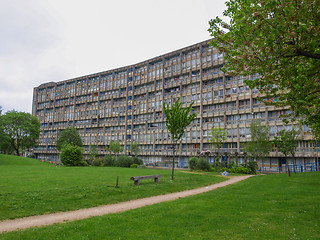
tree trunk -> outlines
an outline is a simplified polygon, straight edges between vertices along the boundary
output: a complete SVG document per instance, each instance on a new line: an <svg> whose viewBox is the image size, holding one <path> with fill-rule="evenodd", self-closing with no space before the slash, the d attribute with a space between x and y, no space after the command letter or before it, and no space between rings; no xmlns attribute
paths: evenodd
<svg viewBox="0 0 320 240"><path fill-rule="evenodd" d="M172 171L171 180L175 179L174 178L174 172L175 158L175 144L173 144L173 156L172 167Z"/></svg>
<svg viewBox="0 0 320 240"><path fill-rule="evenodd" d="M19 149L20 144L17 144L16 151L17 156L20 156Z"/></svg>
<svg viewBox="0 0 320 240"><path fill-rule="evenodd" d="M289 165L287 160L287 156L285 159L286 159L287 170L288 172L288 176L291 176L290 171Z"/></svg>
<svg viewBox="0 0 320 240"><path fill-rule="evenodd" d="M219 154L219 150L217 153L217 162L218 172L220 172L220 167Z"/></svg>

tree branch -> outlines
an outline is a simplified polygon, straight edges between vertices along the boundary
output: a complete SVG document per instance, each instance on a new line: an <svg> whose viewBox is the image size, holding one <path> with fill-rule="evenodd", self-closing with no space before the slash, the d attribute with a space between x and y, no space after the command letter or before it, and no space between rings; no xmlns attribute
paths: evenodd
<svg viewBox="0 0 320 240"><path fill-rule="evenodd" d="M316 59L320 59L320 54L311 53L307 51L305 51L300 48L296 48L296 54L299 56L303 56Z"/></svg>

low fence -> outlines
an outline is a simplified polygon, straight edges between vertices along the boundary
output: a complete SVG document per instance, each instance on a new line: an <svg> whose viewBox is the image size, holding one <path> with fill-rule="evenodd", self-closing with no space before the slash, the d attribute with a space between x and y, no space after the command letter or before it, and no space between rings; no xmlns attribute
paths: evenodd
<svg viewBox="0 0 320 240"><path fill-rule="evenodd" d="M289 167L290 172L309 172L320 171L320 163L307 163L305 164L295 164L297 165L290 164ZM265 167L259 167L259 171L261 172L265 172L282 173L287 173L288 169L287 170L287 166L272 167L268 167L264 166Z"/></svg>

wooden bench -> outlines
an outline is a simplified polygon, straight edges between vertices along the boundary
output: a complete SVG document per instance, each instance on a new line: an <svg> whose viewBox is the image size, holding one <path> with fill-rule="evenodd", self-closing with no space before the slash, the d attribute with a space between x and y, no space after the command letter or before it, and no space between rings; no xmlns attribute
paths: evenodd
<svg viewBox="0 0 320 240"><path fill-rule="evenodd" d="M132 177L129 179L133 180L135 185L139 185L140 184L140 180L146 179L150 179L154 178L154 182L159 182L159 178L163 176L161 175L150 175L148 176L142 176Z"/></svg>

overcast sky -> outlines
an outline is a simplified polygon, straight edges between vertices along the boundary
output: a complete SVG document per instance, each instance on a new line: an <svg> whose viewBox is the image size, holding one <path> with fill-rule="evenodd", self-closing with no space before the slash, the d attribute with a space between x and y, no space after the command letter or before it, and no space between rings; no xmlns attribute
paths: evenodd
<svg viewBox="0 0 320 240"><path fill-rule="evenodd" d="M210 39L208 20L220 16L225 9L224 0L106 0L0 0L0 105L6 111L14 109L18 111L31 112L33 88L47 82L66 80L76 77L112 69L137 63L205 40Z"/></svg>

